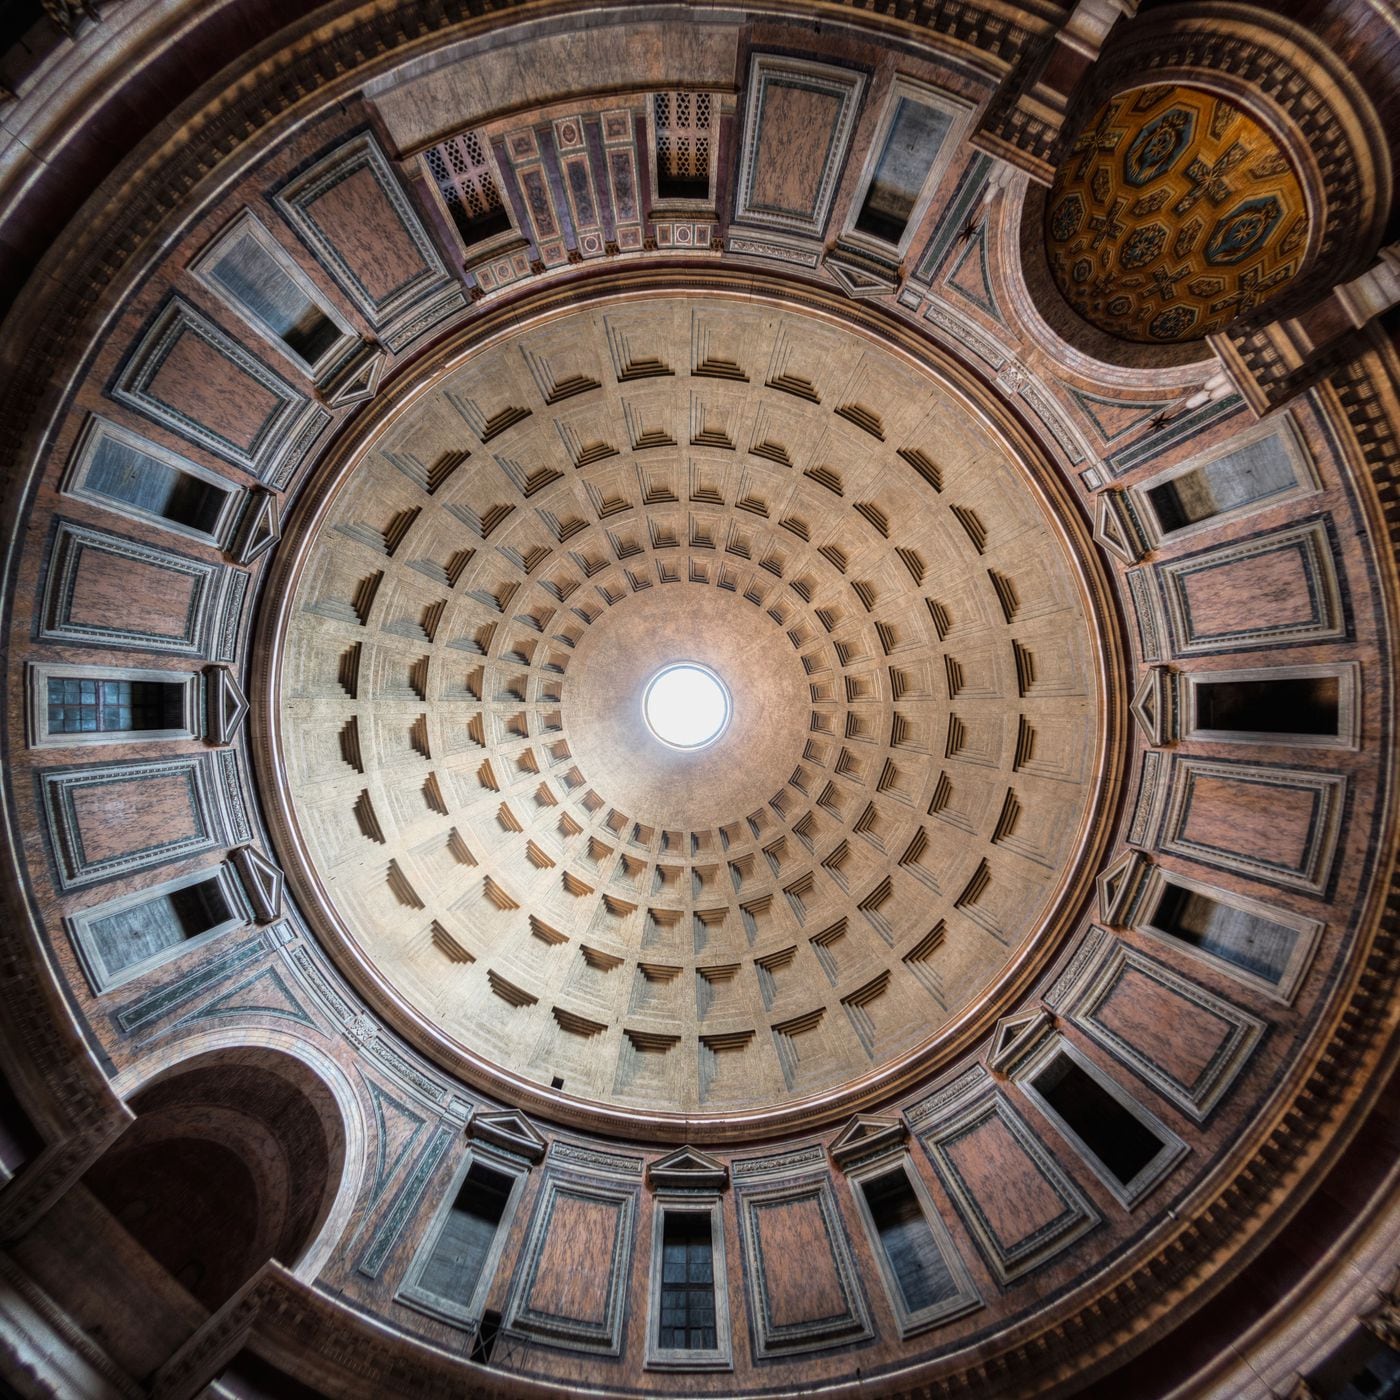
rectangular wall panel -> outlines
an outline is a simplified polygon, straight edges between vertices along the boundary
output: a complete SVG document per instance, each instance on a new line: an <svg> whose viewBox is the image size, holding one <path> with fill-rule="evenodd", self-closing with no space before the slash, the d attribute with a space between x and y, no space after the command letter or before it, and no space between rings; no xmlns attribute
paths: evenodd
<svg viewBox="0 0 1400 1400"><path fill-rule="evenodd" d="M340 146L285 186L275 198L280 210L391 349L398 350L441 319L454 313L465 303L461 288L450 276L427 233L401 189L392 168L372 136L365 133Z"/></svg>
<svg viewBox="0 0 1400 1400"><path fill-rule="evenodd" d="M114 399L265 480L283 483L331 417L327 412L182 299L174 297L164 306L122 368L110 392Z"/></svg>
<svg viewBox="0 0 1400 1400"><path fill-rule="evenodd" d="M873 1335L868 1310L828 1177L795 1180L739 1193L737 1201L746 1265L748 1299L756 1359L807 1352L867 1339Z"/></svg>
<svg viewBox="0 0 1400 1400"><path fill-rule="evenodd" d="M1262 1037L1265 1023L1101 930L1098 952L1090 964L1075 969L1075 988L1057 1010L1197 1121L1204 1121L1228 1090Z"/></svg>
<svg viewBox="0 0 1400 1400"><path fill-rule="evenodd" d="M637 1204L637 1189L548 1175L543 1182L507 1312L506 1326L541 1344L617 1356L621 1351Z"/></svg>
<svg viewBox="0 0 1400 1400"><path fill-rule="evenodd" d="M812 238L822 238L838 181L843 169L865 85L865 77L850 70L776 55L758 55L752 60L739 170L735 222Z"/></svg>
<svg viewBox="0 0 1400 1400"><path fill-rule="evenodd" d="M1322 896L1330 879L1345 800L1347 780L1344 775L1198 759L1173 754L1166 780L1167 794L1158 849L1274 884Z"/></svg>
<svg viewBox="0 0 1400 1400"><path fill-rule="evenodd" d="M236 618L247 576L240 571L60 520L52 544L38 633L39 640L218 658L232 639L227 635Z"/></svg>
<svg viewBox="0 0 1400 1400"><path fill-rule="evenodd" d="M1344 639L1349 631L1345 604L1335 566L1328 518L1318 517L1169 561L1156 568L1163 595L1173 655L1181 657Z"/></svg>
<svg viewBox="0 0 1400 1400"><path fill-rule="evenodd" d="M60 888L78 888L165 863L228 843L227 822L218 797L218 781L212 752L156 761L48 769L39 775Z"/></svg>
<svg viewBox="0 0 1400 1400"><path fill-rule="evenodd" d="M921 1132L920 1140L994 1274L1003 1285L1044 1264L1099 1223L1099 1214L1001 1093L992 1089L955 1108L950 1117Z"/></svg>

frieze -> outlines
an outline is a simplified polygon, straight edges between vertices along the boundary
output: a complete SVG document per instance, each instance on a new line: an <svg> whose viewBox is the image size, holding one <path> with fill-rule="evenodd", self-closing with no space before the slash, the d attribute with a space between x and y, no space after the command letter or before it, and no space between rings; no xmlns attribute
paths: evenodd
<svg viewBox="0 0 1400 1400"><path fill-rule="evenodd" d="M641 1177L644 1164L643 1158L598 1151L556 1140L550 1145L549 1154L551 1161L566 1162L587 1169L628 1177Z"/></svg>
<svg viewBox="0 0 1400 1400"><path fill-rule="evenodd" d="M758 1157L740 1158L731 1162L731 1174L736 1181L798 1172L822 1165L825 1159L822 1146L817 1144L784 1153Z"/></svg>

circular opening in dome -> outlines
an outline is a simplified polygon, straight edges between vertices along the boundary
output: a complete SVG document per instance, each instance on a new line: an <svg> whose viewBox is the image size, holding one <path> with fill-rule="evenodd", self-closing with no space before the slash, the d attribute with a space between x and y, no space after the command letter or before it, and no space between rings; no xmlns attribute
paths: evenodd
<svg viewBox="0 0 1400 1400"><path fill-rule="evenodd" d="M732 703L728 689L718 675L709 668L694 662L683 662L670 665L657 672L647 684L643 698L643 716L652 734L667 746L681 750L695 750L713 743L726 729L732 714Z"/></svg>

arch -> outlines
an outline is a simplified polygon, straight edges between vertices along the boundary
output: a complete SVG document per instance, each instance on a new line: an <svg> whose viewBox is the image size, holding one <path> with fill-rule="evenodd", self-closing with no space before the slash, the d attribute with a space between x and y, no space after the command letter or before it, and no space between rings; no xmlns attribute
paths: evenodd
<svg viewBox="0 0 1400 1400"><path fill-rule="evenodd" d="M366 1132L362 1111L347 1076L324 1051L286 1033L263 1031L256 1045L234 1032L206 1032L169 1045L159 1057L125 1071L113 1084L137 1115L135 1123L89 1173L88 1184L100 1198L120 1206L125 1192L135 1191L143 1157L167 1173L176 1151L191 1166L200 1159L225 1172L234 1196L225 1204L236 1213L239 1192L251 1188L259 1203L255 1224L241 1257L244 1279L268 1257L276 1257L301 1280L314 1280L349 1223L362 1178Z"/></svg>

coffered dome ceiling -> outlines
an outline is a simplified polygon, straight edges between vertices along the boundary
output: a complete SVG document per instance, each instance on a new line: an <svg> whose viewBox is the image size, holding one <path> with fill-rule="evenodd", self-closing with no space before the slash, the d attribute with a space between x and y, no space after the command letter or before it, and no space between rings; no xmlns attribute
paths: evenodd
<svg viewBox="0 0 1400 1400"><path fill-rule="evenodd" d="M294 822L320 888L348 937L425 1020L486 1061L571 1094L670 1113L757 1109L862 1079L958 1023L1038 936L1078 859L1104 758L1103 683L1076 547L1049 509L1036 471L950 378L831 317L712 296L657 296L565 312L462 354L361 441L327 494L289 600L281 641L279 735ZM714 746L687 755L649 734L640 711L646 681L669 662L691 659L712 667L733 693L734 720Z"/></svg>

